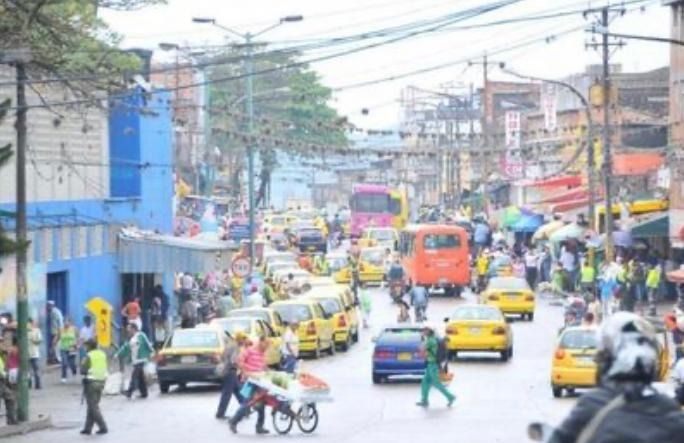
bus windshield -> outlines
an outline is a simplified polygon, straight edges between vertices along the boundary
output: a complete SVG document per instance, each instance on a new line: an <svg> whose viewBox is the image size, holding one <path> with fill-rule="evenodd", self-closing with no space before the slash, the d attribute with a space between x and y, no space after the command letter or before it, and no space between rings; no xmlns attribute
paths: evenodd
<svg viewBox="0 0 684 443"><path fill-rule="evenodd" d="M390 206L390 199L388 194L355 194L352 198L351 202L353 211L365 213L385 213L389 212Z"/></svg>

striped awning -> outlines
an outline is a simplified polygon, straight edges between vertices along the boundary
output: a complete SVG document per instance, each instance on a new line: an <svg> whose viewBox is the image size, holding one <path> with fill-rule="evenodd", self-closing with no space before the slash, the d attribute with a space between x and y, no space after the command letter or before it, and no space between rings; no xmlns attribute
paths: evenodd
<svg viewBox="0 0 684 443"><path fill-rule="evenodd" d="M119 273L151 273L184 272L198 273L229 268L235 247L227 242L184 238L162 235L127 236L122 234L118 239L117 249Z"/></svg>

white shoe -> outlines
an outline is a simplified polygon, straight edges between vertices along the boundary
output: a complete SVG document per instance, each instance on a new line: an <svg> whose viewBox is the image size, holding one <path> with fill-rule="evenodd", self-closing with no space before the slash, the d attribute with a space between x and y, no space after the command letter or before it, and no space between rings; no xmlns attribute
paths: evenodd
<svg viewBox="0 0 684 443"><path fill-rule="evenodd" d="M67 380L66 378L62 378L61 381L62 384L64 384L68 381Z"/></svg>

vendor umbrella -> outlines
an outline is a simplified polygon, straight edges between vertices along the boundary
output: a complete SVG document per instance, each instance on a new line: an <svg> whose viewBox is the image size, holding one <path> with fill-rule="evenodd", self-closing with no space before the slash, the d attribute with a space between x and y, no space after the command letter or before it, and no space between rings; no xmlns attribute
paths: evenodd
<svg viewBox="0 0 684 443"><path fill-rule="evenodd" d="M504 211L502 219L502 227L508 227L516 223L520 219L522 215L520 209L514 206L508 206Z"/></svg>
<svg viewBox="0 0 684 443"><path fill-rule="evenodd" d="M584 241L584 236L587 229L575 223L571 223L564 226L556 231L550 236L549 240L553 243L558 243L572 239Z"/></svg>
<svg viewBox="0 0 684 443"><path fill-rule="evenodd" d="M554 232L565 226L565 222L558 220L554 220L539 227L532 237L533 241L543 240L547 240Z"/></svg>

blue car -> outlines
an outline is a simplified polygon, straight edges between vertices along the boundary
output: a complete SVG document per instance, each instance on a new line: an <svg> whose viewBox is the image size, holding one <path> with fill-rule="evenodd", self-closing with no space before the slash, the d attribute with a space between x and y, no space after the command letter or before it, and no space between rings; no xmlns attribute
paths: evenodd
<svg viewBox="0 0 684 443"><path fill-rule="evenodd" d="M421 326L415 325L399 325L384 328L375 340L375 345L372 360L372 377L373 383L378 384L392 376L421 376L425 373L426 363L421 333Z"/></svg>

